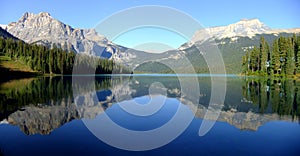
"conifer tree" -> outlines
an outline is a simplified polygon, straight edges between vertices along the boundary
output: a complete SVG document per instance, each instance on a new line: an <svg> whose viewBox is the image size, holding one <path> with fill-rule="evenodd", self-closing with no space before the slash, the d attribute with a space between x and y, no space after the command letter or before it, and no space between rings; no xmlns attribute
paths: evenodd
<svg viewBox="0 0 300 156"><path fill-rule="evenodd" d="M267 46L264 38L263 35L260 39L260 50L259 48L260 52L260 67L259 71L260 70L262 74L266 74L267 72L267 68L266 64L267 66L268 57Z"/></svg>
<svg viewBox="0 0 300 156"><path fill-rule="evenodd" d="M270 73L275 74L279 74L281 72L280 63L280 57L278 44L278 40L274 40L273 45L273 49L271 55L271 66L272 72Z"/></svg>

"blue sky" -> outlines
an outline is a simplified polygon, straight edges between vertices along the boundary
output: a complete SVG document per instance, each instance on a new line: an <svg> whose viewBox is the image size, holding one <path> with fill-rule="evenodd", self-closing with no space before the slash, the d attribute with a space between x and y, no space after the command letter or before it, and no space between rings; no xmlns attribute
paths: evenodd
<svg viewBox="0 0 300 156"><path fill-rule="evenodd" d="M300 0L244 0L246 1L232 0L223 1L217 0L209 0L205 1L197 0L101 0L86 0L82 1L66 0L2 0L0 8L0 24L7 24L13 21L17 21L22 16L24 12L31 12L35 13L44 12L48 12L55 18L76 28L93 28L102 20L108 17L114 13L127 8L144 5L159 5L171 7L177 9L190 15L201 23L204 27L227 25L238 21L244 18L257 18L267 25L273 28L291 28L300 27L300 22L299 18L300 12ZM166 43L173 47L180 45L185 40L177 36L168 32L164 33L157 31L159 34L170 35L178 42L176 43ZM124 40L132 38L137 34L141 34L141 30L137 33L131 30L132 35L128 34L119 41L117 39L116 42L124 42ZM129 47L137 46L137 44L131 43L127 43ZM149 32L149 29L145 29L145 33Z"/></svg>

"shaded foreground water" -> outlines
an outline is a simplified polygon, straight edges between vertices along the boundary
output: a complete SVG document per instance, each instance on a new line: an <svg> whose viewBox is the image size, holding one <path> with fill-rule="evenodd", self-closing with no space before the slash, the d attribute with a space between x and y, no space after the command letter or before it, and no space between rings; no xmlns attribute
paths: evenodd
<svg viewBox="0 0 300 156"><path fill-rule="evenodd" d="M72 84L72 77L45 77L12 81L1 84L0 97L0 155L112 155L155 155L159 154L186 155L215 155L234 154L252 155L256 154L263 155L300 155L300 131L299 119L300 113L300 81L289 79L284 80L274 79L265 79L245 77L227 77L227 87L226 98L216 123L210 131L204 136L199 136L198 131L208 107L211 94L211 76L197 76L200 92L197 96L183 95L180 83L177 76L160 75L150 76L132 75L134 76L116 76L112 77L106 76L89 77L85 78L82 84ZM195 117L184 132L168 144L159 148L147 151L135 152L123 150L113 147L100 140L90 132L86 125L95 123L106 115L118 125L124 128L137 131L148 131L162 126L172 119L180 105L186 111L188 116L192 107L196 108ZM122 106L132 100L142 106L152 101L164 101L162 107L154 114L147 116L139 116L126 112ZM158 84L158 93L153 95L148 92L154 82ZM131 144L130 139L118 141L125 144ZM182 80L189 82L190 77L186 77ZM105 128L105 122L97 126ZM96 103L91 94L96 95ZM86 80L96 80L91 82Z"/></svg>

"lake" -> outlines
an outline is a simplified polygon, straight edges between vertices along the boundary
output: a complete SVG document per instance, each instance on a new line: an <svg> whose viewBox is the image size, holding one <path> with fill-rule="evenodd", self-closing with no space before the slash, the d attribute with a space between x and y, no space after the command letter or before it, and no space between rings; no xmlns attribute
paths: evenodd
<svg viewBox="0 0 300 156"><path fill-rule="evenodd" d="M227 76L219 75L163 75L116 75L45 77L16 80L1 83L0 96L0 155L137 155L300 155L300 81L291 79L271 79L255 77L240 77L232 75Z"/></svg>

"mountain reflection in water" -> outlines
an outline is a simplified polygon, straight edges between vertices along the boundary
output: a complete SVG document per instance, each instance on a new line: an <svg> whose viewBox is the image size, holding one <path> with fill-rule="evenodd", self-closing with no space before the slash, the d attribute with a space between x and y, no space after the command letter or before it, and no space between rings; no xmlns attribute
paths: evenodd
<svg viewBox="0 0 300 156"><path fill-rule="evenodd" d="M150 85L155 82L160 82L166 89L166 97L174 99L176 103L181 103L188 106L197 106L196 118L203 118L208 106L210 97L211 85L210 77L198 77L200 89L200 93L199 97L181 96L181 91L180 84L177 77L167 77L135 76L131 77L127 76L105 77L100 76L95 78L95 84L90 84L89 80L82 86L72 85L72 77L45 77L32 79L24 85L12 88L14 83L18 84L20 80L1 85L0 117L1 123L6 123L19 126L24 133L29 135L38 133L41 134L49 134L55 129L74 119L82 119L80 118L92 119L104 112L113 105L125 100L148 98ZM299 120L300 106L300 82L293 80L265 80L254 78L227 77L227 91L224 106L217 120L226 122L240 129L252 130L255 131L262 125L270 121L276 121L280 120L289 121L295 121ZM73 89L77 87L80 92L81 96L73 97ZM92 99L91 95L96 89L97 103L90 101ZM81 105L75 105L73 100L81 100ZM200 103L193 103L198 100Z"/></svg>

